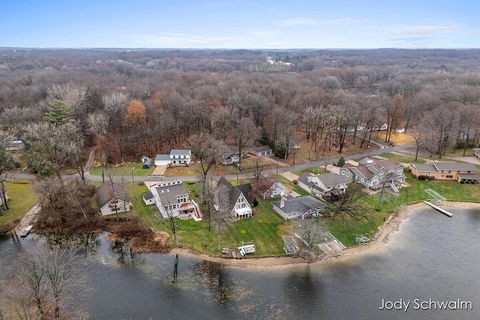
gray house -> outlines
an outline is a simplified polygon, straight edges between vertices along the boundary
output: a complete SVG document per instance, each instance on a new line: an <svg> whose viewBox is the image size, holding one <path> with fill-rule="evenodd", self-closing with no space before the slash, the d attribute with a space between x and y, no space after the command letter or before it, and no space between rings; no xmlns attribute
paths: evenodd
<svg viewBox="0 0 480 320"><path fill-rule="evenodd" d="M131 210L132 205L129 200L121 184L113 183L105 183L97 189L96 193L98 206L99 206L101 215L108 215L127 212Z"/></svg>
<svg viewBox="0 0 480 320"><path fill-rule="evenodd" d="M273 150L270 147L266 146L261 146L257 147L254 147L249 150L249 153L256 156L270 156L273 154Z"/></svg>
<svg viewBox="0 0 480 320"><path fill-rule="evenodd" d="M150 187L150 190L154 197L155 203L160 212L164 218L169 218L170 216L177 217L182 213L181 206L189 201L189 195L187 191L180 180L174 181L162 182ZM145 198L144 196L144 201L147 202Z"/></svg>
<svg viewBox="0 0 480 320"><path fill-rule="evenodd" d="M330 196L333 194L342 194L346 192L348 182L352 182L350 178L344 175L339 175L331 173L317 174L307 173L303 173L298 179L298 186L305 190L314 195L325 196Z"/></svg>
<svg viewBox="0 0 480 320"><path fill-rule="evenodd" d="M295 198L293 197L289 197L280 201L272 203L273 210L286 220L298 218L303 219L308 218L314 216L321 216L321 214L325 208L325 204L316 198L312 196L308 195Z"/></svg>

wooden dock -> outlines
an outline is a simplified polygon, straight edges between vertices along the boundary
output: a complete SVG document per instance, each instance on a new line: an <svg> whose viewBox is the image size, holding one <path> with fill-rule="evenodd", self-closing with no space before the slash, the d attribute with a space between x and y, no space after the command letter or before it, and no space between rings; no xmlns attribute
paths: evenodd
<svg viewBox="0 0 480 320"><path fill-rule="evenodd" d="M441 213L447 216L448 217L452 217L453 215L453 214L442 208L428 201L424 201L424 203L428 205Z"/></svg>

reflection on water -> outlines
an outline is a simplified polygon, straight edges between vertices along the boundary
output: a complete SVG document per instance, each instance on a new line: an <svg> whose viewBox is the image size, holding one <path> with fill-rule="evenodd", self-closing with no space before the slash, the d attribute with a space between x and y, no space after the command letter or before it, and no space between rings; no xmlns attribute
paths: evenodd
<svg viewBox="0 0 480 320"><path fill-rule="evenodd" d="M298 319L405 319L405 313L400 311L379 311L381 298L390 299L458 299L472 300L474 311L445 311L417 312L407 316L418 319L480 319L479 305L480 261L480 212L454 210L454 217L449 219L428 209L411 217L392 238L391 243L379 252L318 264L283 269L253 271L230 268L215 263L174 255L142 254L132 254L126 244L109 242L105 236L80 235L68 240L64 235L51 235L46 239L47 243L72 241L86 252L95 267L88 274L95 288L81 302L92 319ZM36 240L29 238L17 243L10 241L0 242L0 271L24 246L29 247L36 244Z"/></svg>

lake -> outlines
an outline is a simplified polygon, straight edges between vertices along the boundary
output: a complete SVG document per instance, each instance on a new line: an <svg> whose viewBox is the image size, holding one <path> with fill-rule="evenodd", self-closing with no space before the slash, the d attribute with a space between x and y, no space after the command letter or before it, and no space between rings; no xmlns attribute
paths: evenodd
<svg viewBox="0 0 480 320"><path fill-rule="evenodd" d="M308 265L269 270L245 270L180 256L178 263L178 276L174 278L175 256L154 254L135 255L112 253L110 242L100 235L88 256L92 264L86 272L91 290L78 299L78 307L89 314L90 319L406 319L480 319L480 212L475 210L453 209L454 217L448 218L430 209L423 209L408 218L401 226L399 231L393 234L389 243L374 252ZM467 300L472 302L473 310L441 311L423 311L410 309L407 313L399 310L379 310L383 298L394 301L402 298L413 300L417 298L423 300ZM30 238L17 243L10 240L0 241L0 274L19 251L34 245L37 240Z"/></svg>

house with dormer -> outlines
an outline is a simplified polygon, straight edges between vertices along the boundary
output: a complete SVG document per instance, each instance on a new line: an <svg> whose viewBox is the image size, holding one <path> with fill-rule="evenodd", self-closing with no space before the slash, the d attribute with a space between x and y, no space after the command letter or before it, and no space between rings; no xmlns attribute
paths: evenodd
<svg viewBox="0 0 480 320"><path fill-rule="evenodd" d="M183 204L189 203L189 196L188 192L183 185L181 180L171 181L159 182L151 186L150 187L150 191L153 196L154 201L151 200L151 196L146 193L147 199L144 196L144 201L149 204L155 204L162 215L166 219L172 216L175 217L179 216L182 212L181 208Z"/></svg>
<svg viewBox="0 0 480 320"><path fill-rule="evenodd" d="M298 179L298 186L310 193L318 196L327 197L333 195L339 195L344 194L347 188L348 183L350 183L351 179L343 175L339 175L332 173L315 174L309 173L305 173L300 175Z"/></svg>
<svg viewBox="0 0 480 320"><path fill-rule="evenodd" d="M384 186L388 187L395 192L399 192L398 189L402 187L406 179L404 172L404 168L400 162L388 159L381 159L363 158L358 164L346 163L340 170L340 175L349 176L350 174L354 182L360 184L364 187L372 190L376 190L380 189Z"/></svg>

